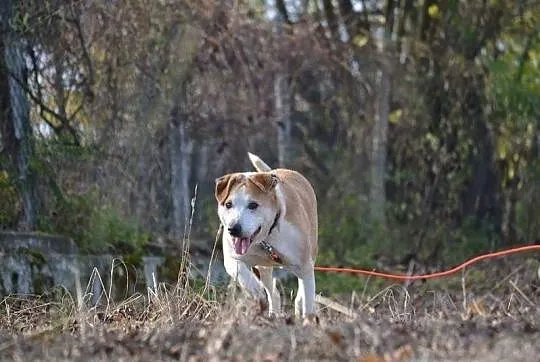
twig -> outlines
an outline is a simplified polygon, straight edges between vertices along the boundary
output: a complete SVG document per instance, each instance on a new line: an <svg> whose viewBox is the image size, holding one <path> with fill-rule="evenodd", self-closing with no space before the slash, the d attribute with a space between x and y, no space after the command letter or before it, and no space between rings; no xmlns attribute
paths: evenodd
<svg viewBox="0 0 540 362"><path fill-rule="evenodd" d="M509 281L509 283L518 293L530 306L537 308L536 306L524 293L513 281Z"/></svg>
<svg viewBox="0 0 540 362"><path fill-rule="evenodd" d="M349 308L348 308L337 302L325 297L320 295L316 295L315 300L317 303L322 304L329 308L346 315L350 318L354 319L358 317L358 314L357 314Z"/></svg>
<svg viewBox="0 0 540 362"><path fill-rule="evenodd" d="M380 291L368 300L360 309L361 310L363 310L368 307L371 303L372 302L385 293L390 289L394 287L397 284L393 284L389 286Z"/></svg>
<svg viewBox="0 0 540 362"><path fill-rule="evenodd" d="M462 288L463 300L462 304L464 312L467 313L467 296L465 278L465 274L466 274L465 270L464 270L461 277L461 284Z"/></svg>
<svg viewBox="0 0 540 362"><path fill-rule="evenodd" d="M211 272L215 255L215 253L218 241L220 236L223 231L223 226L220 222L220 225L216 234L215 242L214 243L210 258L205 285L203 292L206 292L208 287L209 287L211 276Z"/></svg>

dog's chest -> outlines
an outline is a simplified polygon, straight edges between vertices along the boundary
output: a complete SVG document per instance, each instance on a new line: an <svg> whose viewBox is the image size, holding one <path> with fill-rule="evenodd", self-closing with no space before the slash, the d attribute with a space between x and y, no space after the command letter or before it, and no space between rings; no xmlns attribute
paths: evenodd
<svg viewBox="0 0 540 362"><path fill-rule="evenodd" d="M296 228L285 220L281 220L269 236L265 239L263 244L259 241L253 243L245 254L241 256L236 255L230 246L231 241L227 236L224 241L228 244L227 250L233 258L240 260L251 266L277 266L292 267L301 265L305 251L306 243L306 239L301 237L301 232Z"/></svg>

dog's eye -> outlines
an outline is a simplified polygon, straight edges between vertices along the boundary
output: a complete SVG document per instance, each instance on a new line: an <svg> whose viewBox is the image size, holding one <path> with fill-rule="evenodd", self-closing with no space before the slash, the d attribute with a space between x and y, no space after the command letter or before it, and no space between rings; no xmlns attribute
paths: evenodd
<svg viewBox="0 0 540 362"><path fill-rule="evenodd" d="M257 202L250 202L248 205L248 209L253 210L257 209L259 205Z"/></svg>
<svg viewBox="0 0 540 362"><path fill-rule="evenodd" d="M232 208L232 206L233 206L231 201L229 201L225 203L225 207L228 209Z"/></svg>

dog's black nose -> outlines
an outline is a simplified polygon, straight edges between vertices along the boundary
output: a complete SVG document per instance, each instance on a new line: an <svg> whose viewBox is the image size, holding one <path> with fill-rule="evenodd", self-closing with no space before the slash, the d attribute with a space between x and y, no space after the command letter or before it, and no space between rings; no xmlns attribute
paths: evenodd
<svg viewBox="0 0 540 362"><path fill-rule="evenodd" d="M228 228L229 233L233 236L235 237L239 237L241 235L242 229L240 224L238 223L237 223L232 226L233 227Z"/></svg>

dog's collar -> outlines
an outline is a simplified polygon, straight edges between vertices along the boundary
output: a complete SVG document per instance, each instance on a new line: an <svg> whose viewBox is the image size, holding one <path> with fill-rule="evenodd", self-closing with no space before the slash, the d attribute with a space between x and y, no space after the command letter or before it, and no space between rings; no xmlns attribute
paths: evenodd
<svg viewBox="0 0 540 362"><path fill-rule="evenodd" d="M266 240L264 240L260 242L260 244L261 248L266 252L272 261L273 261L279 264L282 264L282 260L278 253L275 250Z"/></svg>
<svg viewBox="0 0 540 362"><path fill-rule="evenodd" d="M268 239L273 230L277 225L279 220L280 215L280 211L279 210L276 214L275 218L272 225L271 226L268 233L267 238Z"/></svg>
<svg viewBox="0 0 540 362"><path fill-rule="evenodd" d="M278 211L275 218L273 223L270 228L267 236L266 239L261 241L260 244L261 248L265 251L272 260L277 263L282 264L282 260L278 253L277 253L272 245L267 241L269 238L273 230L274 230L278 223L280 215L280 212Z"/></svg>

